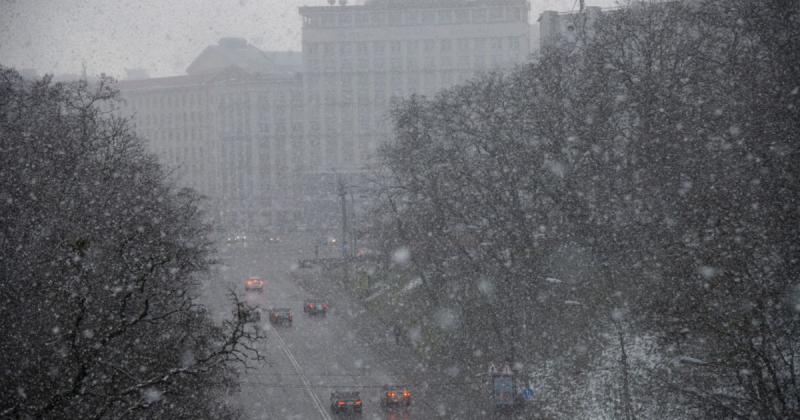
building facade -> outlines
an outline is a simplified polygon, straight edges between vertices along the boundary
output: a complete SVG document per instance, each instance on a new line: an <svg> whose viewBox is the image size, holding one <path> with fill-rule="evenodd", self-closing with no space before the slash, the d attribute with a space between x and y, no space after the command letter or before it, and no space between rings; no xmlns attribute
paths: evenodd
<svg viewBox="0 0 800 420"><path fill-rule="evenodd" d="M414 0L406 1L372 0L358 6L300 7L300 13L303 19L302 48L304 67L304 90L306 97L310 145L320 144L325 158L312 161L321 169L336 168L343 171L357 171L369 160L381 140L390 135L390 126L387 115L391 98L407 96L414 93L429 95L470 78L483 71L506 67L526 61L530 53L528 16L529 6L527 0Z"/></svg>
<svg viewBox="0 0 800 420"><path fill-rule="evenodd" d="M301 7L302 27L302 65L298 68L295 57L261 52L242 40L227 38L203 51L183 76L121 82L120 87L127 104L124 111L133 116L140 133L150 141L150 147L187 183L218 202L220 216L229 224L241 226L273 226L298 224L337 225L338 185L343 176L353 182L369 162L381 142L392 134L388 115L391 99L416 93L430 95L486 71L509 67L528 60L531 52L527 0L368 0L364 5Z"/></svg>

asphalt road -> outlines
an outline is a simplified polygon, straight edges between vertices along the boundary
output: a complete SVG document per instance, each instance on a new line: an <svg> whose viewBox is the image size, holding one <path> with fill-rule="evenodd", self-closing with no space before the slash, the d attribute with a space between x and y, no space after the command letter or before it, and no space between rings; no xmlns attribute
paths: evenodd
<svg viewBox="0 0 800 420"><path fill-rule="evenodd" d="M274 327L266 320L261 324L269 337L259 350L267 357L265 363L241 374L241 390L229 398L242 407L247 419L328 419L337 418L330 412L330 393L334 390L358 390L364 402L363 419L395 419L468 418L456 416L429 402L421 401L408 411L386 412L381 409L379 402L382 384L402 381L396 374L399 361L380 349L389 343L376 343L374 337L361 337L357 324L360 314L351 304L330 300L331 310L327 317L310 316L302 312L303 299L312 295L290 278L289 271L299 258L308 258L314 251L305 239L272 244L237 244L223 247L219 252L223 263L219 266L214 280L205 285L204 300L217 317L224 318L231 309L226 293L231 290L247 301L267 308L275 306L292 308L294 316L292 326ZM267 281L264 294L244 292L243 281L250 276L259 276Z"/></svg>

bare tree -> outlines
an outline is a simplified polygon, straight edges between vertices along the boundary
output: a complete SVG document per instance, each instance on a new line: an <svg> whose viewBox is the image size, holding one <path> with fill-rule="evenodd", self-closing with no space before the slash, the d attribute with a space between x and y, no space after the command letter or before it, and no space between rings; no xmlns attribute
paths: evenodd
<svg viewBox="0 0 800 420"><path fill-rule="evenodd" d="M261 359L253 344L260 333L244 329L245 318L237 316L219 327L195 301L199 279L208 270L211 247L198 205L202 198L190 190L175 188L154 157L146 152L127 121L113 116L117 95L105 78L97 83L53 84L48 78L28 83L12 70L0 67L0 285L0 318L5 326L0 334L3 397L0 406L2 416L49 418L129 418L145 416L177 418L216 418L236 415L220 397L225 389L236 386L234 364ZM243 305L234 299L238 315Z"/></svg>

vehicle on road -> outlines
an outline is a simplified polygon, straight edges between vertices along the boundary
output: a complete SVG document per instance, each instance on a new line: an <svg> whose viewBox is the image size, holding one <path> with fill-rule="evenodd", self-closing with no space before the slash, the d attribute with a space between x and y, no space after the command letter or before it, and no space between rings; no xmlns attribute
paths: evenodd
<svg viewBox="0 0 800 420"><path fill-rule="evenodd" d="M412 394L406 385L396 385L388 384L383 386L383 394L381 398L381 404L383 408L406 407L411 406L412 400Z"/></svg>
<svg viewBox="0 0 800 420"><path fill-rule="evenodd" d="M306 314L315 315L319 314L324 316L328 313L329 306L327 302L320 300L310 299L306 299L304 303L303 309Z"/></svg>
<svg viewBox="0 0 800 420"><path fill-rule="evenodd" d="M494 373L491 375L492 397L494 404L496 410L503 411L513 409L516 401L515 396L516 390L512 375L504 373Z"/></svg>
<svg viewBox="0 0 800 420"><path fill-rule="evenodd" d="M293 316L291 310L288 308L272 308L269 312L270 322L273 324L285 324L292 325Z"/></svg>
<svg viewBox="0 0 800 420"><path fill-rule="evenodd" d="M363 402L358 391L332 391L330 397L331 405L331 409L334 414L361 414L363 410Z"/></svg>
<svg viewBox="0 0 800 420"><path fill-rule="evenodd" d="M261 307L255 306L245 306L244 310L241 315L246 323L257 323L261 321L262 317L262 313L263 311Z"/></svg>
<svg viewBox="0 0 800 420"><path fill-rule="evenodd" d="M238 233L227 237L226 239L226 243L230 244L241 243L246 243L247 241L247 235L243 233Z"/></svg>
<svg viewBox="0 0 800 420"><path fill-rule="evenodd" d="M263 293L265 284L264 280L257 277L251 277L246 279L244 283L246 293L247 292L254 292Z"/></svg>

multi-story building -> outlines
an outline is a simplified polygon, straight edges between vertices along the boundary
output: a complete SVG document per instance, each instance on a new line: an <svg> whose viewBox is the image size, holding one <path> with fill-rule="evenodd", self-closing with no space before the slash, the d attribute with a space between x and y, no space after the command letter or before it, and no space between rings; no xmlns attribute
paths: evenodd
<svg viewBox="0 0 800 420"><path fill-rule="evenodd" d="M122 112L133 117L138 132L149 141L149 146L167 165L175 170L178 180L213 198L223 216L234 224L244 224L254 221L260 224L276 223L296 217L296 206L286 192L292 190L290 173L297 169L297 158L292 159L290 144L299 138L297 124L302 124L302 102L290 98L300 98L302 85L297 73L287 72L284 66L277 70L267 55L240 39L225 38L216 46L207 47L189 67L185 76L122 81L119 86L125 100Z"/></svg>
<svg viewBox="0 0 800 420"><path fill-rule="evenodd" d="M528 0L369 0L362 6L300 7L300 13L303 18L302 49L305 72L304 85L310 144L320 144L325 158L312 161L317 168L324 170L335 168L342 171L356 171L362 167L381 140L388 137L390 130L387 113L390 98L406 96L413 93L430 94L470 78L479 72L508 66L525 61L530 54L528 17L529 5Z"/></svg>
<svg viewBox="0 0 800 420"><path fill-rule="evenodd" d="M129 104L124 111L134 116L140 132L150 140L151 147L190 184L220 203L222 215L234 224L278 225L294 223L335 225L338 216L337 175L345 175L350 180L366 166L380 142L390 135L391 128L387 113L391 98L417 93L429 95L483 72L527 61L531 51L528 20L529 0L367 0L364 5L344 6L300 7L302 19L302 64L298 66L296 53L264 53L240 39L222 39L219 44L205 49L182 76L121 82L120 87Z"/></svg>
<svg viewBox="0 0 800 420"><path fill-rule="evenodd" d="M592 6L586 7L581 11L571 12L543 11L538 20L540 33L539 37L540 49L559 48L573 46L580 38L591 37L594 30L594 26L597 20L603 11L600 7Z"/></svg>

